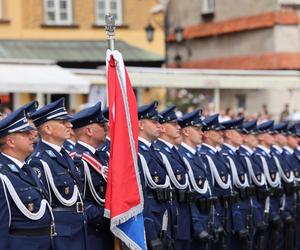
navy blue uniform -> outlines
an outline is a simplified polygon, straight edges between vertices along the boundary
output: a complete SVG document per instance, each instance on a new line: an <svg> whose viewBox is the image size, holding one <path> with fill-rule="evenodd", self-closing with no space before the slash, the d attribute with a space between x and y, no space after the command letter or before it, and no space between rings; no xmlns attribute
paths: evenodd
<svg viewBox="0 0 300 250"><path fill-rule="evenodd" d="M244 245L247 240L247 217L251 213L250 206L251 206L250 201L249 193L246 191L249 187L248 177L246 169L241 163L241 162L235 151L231 148L225 144L223 144L220 152L222 155L225 161L229 167L233 184L233 190L239 192L239 197L238 202L232 205L232 213L233 231L235 234L233 238L233 241L231 245L234 249L240 249L243 243Z"/></svg>
<svg viewBox="0 0 300 250"><path fill-rule="evenodd" d="M51 244L50 229L52 220L49 208L47 206L43 216L37 220L30 219L23 214L15 204L9 191L4 183L1 183L1 177L0 180L0 250L48 250L52 249ZM42 200L46 198L46 195L41 184L33 171L29 167L25 165L20 169L13 161L2 154L0 154L0 173L8 178L22 203L29 212L36 213L40 210Z"/></svg>
<svg viewBox="0 0 300 250"><path fill-rule="evenodd" d="M215 223L216 230L224 229L228 233L226 239L225 243L228 247L230 245L231 237L232 225L231 208L229 205L229 198L231 195L231 189L230 174L226 165L220 153L216 150L214 150L208 145L203 143L200 150L200 154L202 159L205 164L209 169L209 178L213 184L212 191L213 195L218 197L221 201L221 203L218 203L216 207L216 213L217 219ZM214 164L215 168L215 173L211 166L209 159L211 159Z"/></svg>
<svg viewBox="0 0 300 250"><path fill-rule="evenodd" d="M166 210L168 211L169 207L169 201L168 196L165 195L169 188L166 184L170 182L167 176L167 173L159 156L154 152L152 147L150 147L140 140L139 141L139 153L145 159L147 167L151 176L145 176L145 172L143 168L141 160L141 156L139 156L139 166L141 181L144 197L144 212L143 210L146 238L149 244L151 244L151 241L157 241L161 235L163 216ZM171 224L170 218L168 221L168 230L170 231ZM153 184L150 183L149 178L151 178ZM162 243L166 245L166 242Z"/></svg>
<svg viewBox="0 0 300 250"><path fill-rule="evenodd" d="M191 183L191 188L195 191L195 198L191 205L192 231L193 239L191 249L205 249L206 245L213 234L213 225L212 224L215 219L215 215L213 211L210 203L212 195L210 189L212 184L209 180L207 171L206 167L197 153L195 148L195 152L192 152L183 144L179 146L178 151L182 158L185 158L189 162L193 175L189 174L190 184L193 177L195 183L199 189L199 192L197 192ZM201 193L205 190L204 189L205 182L207 182L208 188L205 193ZM203 237L200 236L203 235Z"/></svg>
<svg viewBox="0 0 300 250"><path fill-rule="evenodd" d="M55 244L55 249L62 250L78 249L79 250L86 249L85 242L86 238L85 215L83 211L83 205L80 199L80 194L74 195L72 204L69 202L72 197L75 190L82 190L82 185L79 178L79 173L76 169L71 157L68 156L66 152L62 155L50 146L42 141L40 141L37 145L34 152L29 161L29 165L33 168L44 184L47 185L48 193L51 198L51 205L53 209L56 225L57 236L54 242ZM47 163L51 171L55 187L59 193L55 195L55 193L51 184L47 178L41 161L43 161ZM64 205L60 199L66 199L68 204ZM59 200L57 196L61 197Z"/></svg>
<svg viewBox="0 0 300 250"><path fill-rule="evenodd" d="M238 150L238 155L245 169L247 169L248 175L249 184L254 186L256 190L257 196L252 196L253 207L252 211L253 215L253 222L255 229L253 232L254 234L253 243L255 246L257 238L261 234L264 238L264 231L266 228L266 224L264 224L264 213L266 194L267 193L265 184L265 177L262 170L259 165L258 165L252 160L252 156L253 152L251 149L245 147L245 146L241 145Z"/></svg>
<svg viewBox="0 0 300 250"><path fill-rule="evenodd" d="M269 152L261 146L258 146L255 151L253 157L253 161L260 166L260 168L264 170L264 174L267 180L267 184L271 190L270 201L270 206L268 220L269 226L267 234L267 238L266 245L272 244L276 245L279 250L283 242L278 239L273 239L272 234L276 230L278 231L281 227L280 210L282 193L280 187L280 180L278 170L275 162Z"/></svg>
<svg viewBox="0 0 300 250"><path fill-rule="evenodd" d="M91 175L91 179L88 178L85 172L82 156L83 156L83 153L87 154L95 160L99 162L103 166L108 166L108 162L104 159L100 159L97 154L92 152L86 147L79 142L75 146L74 150L76 154L73 159L76 166L80 169L82 182L83 180L85 184L84 189L84 202L86 209L86 213L88 225L87 230L87 250L108 249L113 249L113 237L110 231L110 226L109 219L104 217L104 204L106 188L106 182L101 174L99 173L87 162L89 171ZM96 191L96 194L103 200L97 199L99 198L92 193Z"/></svg>
<svg viewBox="0 0 300 250"><path fill-rule="evenodd" d="M186 199L187 189L176 189L176 200L172 201L171 206L172 228L172 236L175 241L175 249L189 249L190 245L191 235L191 219L190 208L189 204ZM171 166L173 172L177 181L182 185L188 181L186 178L186 169L183 161L180 156L175 147L171 148L165 143L159 139L154 144L154 148L166 156ZM174 188L174 185L171 186Z"/></svg>

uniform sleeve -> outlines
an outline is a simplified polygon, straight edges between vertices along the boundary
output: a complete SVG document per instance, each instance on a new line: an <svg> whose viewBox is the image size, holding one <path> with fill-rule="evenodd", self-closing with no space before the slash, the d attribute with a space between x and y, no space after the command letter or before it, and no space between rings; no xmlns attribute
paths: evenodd
<svg viewBox="0 0 300 250"><path fill-rule="evenodd" d="M2 182L0 178L0 222L0 249L3 250L8 250L9 244L8 240L9 228L9 214L8 205L4 191L4 187Z"/></svg>

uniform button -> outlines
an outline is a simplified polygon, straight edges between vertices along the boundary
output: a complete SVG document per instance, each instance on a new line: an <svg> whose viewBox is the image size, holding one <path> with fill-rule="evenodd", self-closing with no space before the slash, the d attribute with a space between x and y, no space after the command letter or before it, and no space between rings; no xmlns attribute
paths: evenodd
<svg viewBox="0 0 300 250"><path fill-rule="evenodd" d="M30 196L28 196L29 201L32 197Z"/></svg>

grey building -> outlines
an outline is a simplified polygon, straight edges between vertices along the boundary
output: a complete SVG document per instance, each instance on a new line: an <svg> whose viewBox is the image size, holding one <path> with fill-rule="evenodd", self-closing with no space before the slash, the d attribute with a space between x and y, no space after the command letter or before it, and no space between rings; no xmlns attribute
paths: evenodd
<svg viewBox="0 0 300 250"><path fill-rule="evenodd" d="M294 0L191 0L187 1L177 0L170 0L166 10L165 26L166 32L166 62L168 67L212 69L245 70L259 71L264 70L289 70L298 71L300 67L300 0ZM225 109L228 105L236 109L242 107L252 113L260 110L262 105L266 104L269 108L270 113L276 116L283 107L285 103L289 103L291 111L300 109L299 103L300 93L298 88L288 88L282 81L282 89L274 89L258 90L245 87L241 81L242 88L227 90L220 90L220 108ZM213 92L210 93L213 99Z"/></svg>

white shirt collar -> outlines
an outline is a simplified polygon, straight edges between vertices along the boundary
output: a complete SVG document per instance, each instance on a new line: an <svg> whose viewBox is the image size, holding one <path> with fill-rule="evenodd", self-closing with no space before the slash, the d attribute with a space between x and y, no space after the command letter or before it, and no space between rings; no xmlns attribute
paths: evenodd
<svg viewBox="0 0 300 250"><path fill-rule="evenodd" d="M284 147L289 153L293 154L294 152L294 150L288 146L284 146Z"/></svg>
<svg viewBox="0 0 300 250"><path fill-rule="evenodd" d="M212 151L213 149L213 152L217 153L217 149L210 145L205 143L203 143L201 144L211 149Z"/></svg>
<svg viewBox="0 0 300 250"><path fill-rule="evenodd" d="M244 148L246 150L251 154L253 154L254 151L249 147L245 145L241 145L240 147Z"/></svg>
<svg viewBox="0 0 300 250"><path fill-rule="evenodd" d="M283 149L277 145L272 145L275 149L281 153L283 152Z"/></svg>
<svg viewBox="0 0 300 250"><path fill-rule="evenodd" d="M80 140L78 140L77 143L78 143L90 150L94 155L96 151L96 149L95 148L88 144Z"/></svg>
<svg viewBox="0 0 300 250"><path fill-rule="evenodd" d="M62 154L60 152L62 147L55 144L49 142L43 139L42 138L42 142L43 142L55 150L59 153Z"/></svg>
<svg viewBox="0 0 300 250"><path fill-rule="evenodd" d="M196 149L195 149L183 142L182 141L181 145L188 150L193 154L197 153L196 152Z"/></svg>
<svg viewBox="0 0 300 250"><path fill-rule="evenodd" d="M146 146L150 148L151 144L152 143L147 140L141 137L138 137L138 141L139 140L145 144L146 144Z"/></svg>
<svg viewBox="0 0 300 250"><path fill-rule="evenodd" d="M300 146L297 146L296 150L300 151Z"/></svg>
<svg viewBox="0 0 300 250"><path fill-rule="evenodd" d="M22 162L13 157L6 154L2 152L2 154L11 160L20 168L22 168L25 163L26 162Z"/></svg>
<svg viewBox="0 0 300 250"><path fill-rule="evenodd" d="M261 145L256 146L261 149L267 153L268 154L270 154L270 149L267 148Z"/></svg>
<svg viewBox="0 0 300 250"><path fill-rule="evenodd" d="M159 138L158 140L159 140L165 143L168 147L172 149L174 146L174 145L168 142L163 139Z"/></svg>
<svg viewBox="0 0 300 250"><path fill-rule="evenodd" d="M236 148L233 146L227 143L223 143L223 145L227 146L229 148L234 152L236 152L237 148Z"/></svg>

